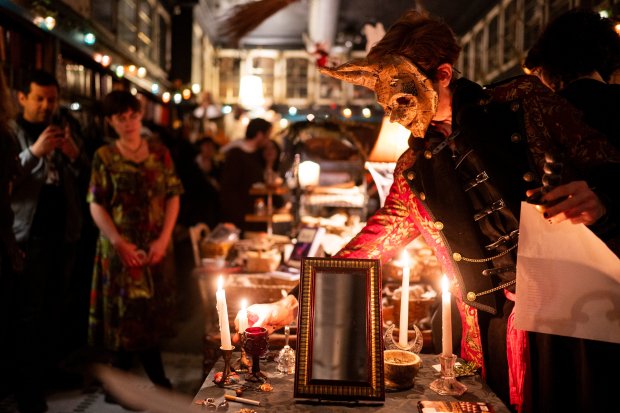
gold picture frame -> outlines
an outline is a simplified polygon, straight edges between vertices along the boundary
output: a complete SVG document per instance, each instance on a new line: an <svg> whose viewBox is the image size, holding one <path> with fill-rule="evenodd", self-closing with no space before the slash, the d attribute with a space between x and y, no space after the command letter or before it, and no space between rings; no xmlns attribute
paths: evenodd
<svg viewBox="0 0 620 413"><path fill-rule="evenodd" d="M329 400L363 400L379 402L385 400L381 299L381 268L379 260L363 259L313 258L302 258L300 280L297 351L294 391L294 398Z"/></svg>

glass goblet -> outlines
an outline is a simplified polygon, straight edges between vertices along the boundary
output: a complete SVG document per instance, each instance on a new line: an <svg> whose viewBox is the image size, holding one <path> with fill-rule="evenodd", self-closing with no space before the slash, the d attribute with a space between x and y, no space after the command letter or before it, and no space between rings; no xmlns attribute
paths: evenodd
<svg viewBox="0 0 620 413"><path fill-rule="evenodd" d="M252 366L251 373L247 378L247 380L254 381L263 381L266 377L260 370L260 364L259 366L260 357L266 355L268 351L268 334L266 329L262 327L248 327L245 331L245 337L244 348L247 354L249 354L252 358Z"/></svg>

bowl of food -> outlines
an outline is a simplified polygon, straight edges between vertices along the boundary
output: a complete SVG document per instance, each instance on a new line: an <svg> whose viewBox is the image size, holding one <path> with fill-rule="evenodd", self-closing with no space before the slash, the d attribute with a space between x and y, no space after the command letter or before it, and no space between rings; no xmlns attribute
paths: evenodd
<svg viewBox="0 0 620 413"><path fill-rule="evenodd" d="M409 351L394 349L396 350L384 350L384 363L385 383L387 390L404 390L412 387L417 374L422 365L422 359L416 354Z"/></svg>

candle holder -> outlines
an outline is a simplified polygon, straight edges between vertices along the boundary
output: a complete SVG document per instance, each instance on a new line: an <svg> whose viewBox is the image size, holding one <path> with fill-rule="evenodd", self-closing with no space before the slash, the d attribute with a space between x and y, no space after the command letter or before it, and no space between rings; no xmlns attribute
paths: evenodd
<svg viewBox="0 0 620 413"><path fill-rule="evenodd" d="M456 360L456 355L444 356L442 353L439 358L441 369L441 377L430 383L430 388L437 393L443 395L459 396L467 391L467 387L456 379L454 371L454 367Z"/></svg>
<svg viewBox="0 0 620 413"><path fill-rule="evenodd" d="M260 371L260 357L266 355L268 350L268 334L266 329L262 327L250 327L245 330L245 338L244 347L248 354L252 356L251 374L245 377L247 381L261 382L266 380L267 376Z"/></svg>
<svg viewBox="0 0 620 413"><path fill-rule="evenodd" d="M213 380L216 385L220 387L224 387L225 385L234 383L238 382L238 378L233 380L233 375L236 376L235 369L231 366L231 362L232 354L234 348L227 349L222 347L220 348L224 362L224 366L223 371L218 374L216 373L214 380Z"/></svg>
<svg viewBox="0 0 620 413"><path fill-rule="evenodd" d="M417 326L413 323L413 329L414 335L413 340L409 341L406 346L401 346L399 342L395 340L393 335L395 327L393 323L388 326L384 335L384 346L386 350L402 350L412 352L418 354L422 350L423 344L423 336L421 332Z"/></svg>
<svg viewBox="0 0 620 413"><path fill-rule="evenodd" d="M245 349L246 336L245 331L239 333L240 341L240 356L237 362L238 367L237 370L239 372L249 372L252 365L252 361L248 358Z"/></svg>

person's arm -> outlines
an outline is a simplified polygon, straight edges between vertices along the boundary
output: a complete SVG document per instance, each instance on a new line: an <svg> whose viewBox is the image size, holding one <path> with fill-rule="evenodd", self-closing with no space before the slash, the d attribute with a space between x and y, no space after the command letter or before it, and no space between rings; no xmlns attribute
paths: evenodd
<svg viewBox="0 0 620 413"><path fill-rule="evenodd" d="M62 138L59 136L61 132L57 126L51 125L45 129L33 144L29 145L25 135L25 131L15 124L14 129L15 139L20 151L18 156L21 168L19 170L14 183L15 187L19 187L24 180L28 179L28 177L36 174L45 166L44 158L60 145Z"/></svg>
<svg viewBox="0 0 620 413"><path fill-rule="evenodd" d="M374 259L379 258L385 263L394 256L421 233L416 225L417 217L421 216L420 204L411 190L403 175L404 170L413 165L414 157L412 150L408 150L402 155L397 164L394 174L394 182L391 187L384 206L375 213L368 221L366 226L342 249L334 256L338 258L357 258Z"/></svg>
<svg viewBox="0 0 620 413"><path fill-rule="evenodd" d="M283 327L292 323L297 318L298 301L296 297L292 295L288 296L274 303L262 304L253 304L247 308L248 326L262 327L266 328L269 334ZM239 312L235 319L235 326L238 331L239 325Z"/></svg>
<svg viewBox="0 0 620 413"><path fill-rule="evenodd" d="M152 242L151 241L148 258L150 264L157 264L164 258L168 244L169 245L173 230L179 213L180 205L179 196L177 195L171 197L166 200L165 213L163 226L159 237Z"/></svg>
<svg viewBox="0 0 620 413"><path fill-rule="evenodd" d="M576 224L583 223L590 226L601 238L617 233L618 227L618 208L620 204L620 193L617 189L617 179L620 175L620 154L605 135L589 127L583 120L582 113L563 98L549 91L536 79L528 77L524 82L530 82L530 87L522 105L528 109L525 113L526 128L531 152L540 172L543 168L545 152L555 152L560 149L564 153L568 169L570 173L566 182L545 195L543 200L551 201L568 195L566 200L544 210L547 218L554 222L569 220Z"/></svg>
<svg viewBox="0 0 620 413"><path fill-rule="evenodd" d="M116 226L112 220L109 214L104 207L94 202L90 202L90 208L91 216L103 235L107 238L118 252L124 265L129 267L142 265L139 255L136 254L137 249L136 245L126 240L119 232Z"/></svg>

